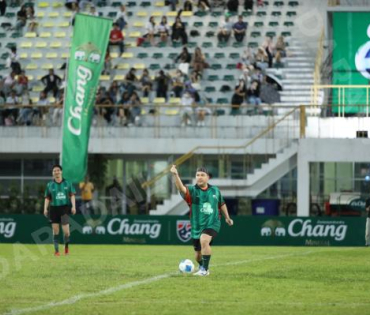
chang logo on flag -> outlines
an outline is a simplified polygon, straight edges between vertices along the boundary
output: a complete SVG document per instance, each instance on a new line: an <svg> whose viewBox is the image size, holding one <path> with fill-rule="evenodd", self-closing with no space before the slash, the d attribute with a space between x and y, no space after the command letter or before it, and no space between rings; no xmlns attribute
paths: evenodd
<svg viewBox="0 0 370 315"><path fill-rule="evenodd" d="M362 75L364 77L367 79L370 79L370 41L368 41L358 49L358 50L355 57L355 62L356 68ZM370 39L370 26L369 24L367 31L367 35Z"/></svg>
<svg viewBox="0 0 370 315"><path fill-rule="evenodd" d="M183 242L188 242L191 238L191 225L189 220L178 220L176 223L176 230L178 238Z"/></svg>

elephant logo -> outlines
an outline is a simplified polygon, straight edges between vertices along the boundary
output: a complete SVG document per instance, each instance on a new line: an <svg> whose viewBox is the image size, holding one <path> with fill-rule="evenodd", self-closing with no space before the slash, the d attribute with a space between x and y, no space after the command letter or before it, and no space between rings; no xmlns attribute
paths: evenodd
<svg viewBox="0 0 370 315"><path fill-rule="evenodd" d="M92 234L92 227L90 226L84 226L82 232L84 234Z"/></svg>
<svg viewBox="0 0 370 315"><path fill-rule="evenodd" d="M100 62L102 58L102 54L98 47L89 41L88 43L78 46L74 54L74 58L79 61L83 61L96 64L100 63Z"/></svg>
<svg viewBox="0 0 370 315"><path fill-rule="evenodd" d="M272 232L270 227L263 227L261 230L261 236L271 236Z"/></svg>
<svg viewBox="0 0 370 315"><path fill-rule="evenodd" d="M103 226L97 226L95 229L95 233L98 234L105 234L106 232L106 228Z"/></svg>
<svg viewBox="0 0 370 315"><path fill-rule="evenodd" d="M286 236L286 230L284 225L281 221L277 220L268 220L262 225L261 230L261 236L268 237L282 237Z"/></svg>

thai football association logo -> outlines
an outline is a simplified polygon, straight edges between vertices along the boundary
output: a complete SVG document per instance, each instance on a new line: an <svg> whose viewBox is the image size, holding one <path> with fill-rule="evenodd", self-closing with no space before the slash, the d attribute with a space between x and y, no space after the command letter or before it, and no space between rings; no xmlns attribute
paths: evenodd
<svg viewBox="0 0 370 315"><path fill-rule="evenodd" d="M178 238L183 242L188 242L191 238L191 225L189 220L178 220L176 223L176 230Z"/></svg>

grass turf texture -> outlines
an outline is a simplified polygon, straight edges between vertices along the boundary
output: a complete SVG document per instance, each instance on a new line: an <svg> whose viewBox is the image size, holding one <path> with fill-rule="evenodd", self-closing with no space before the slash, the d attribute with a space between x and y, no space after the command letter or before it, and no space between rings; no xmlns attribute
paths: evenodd
<svg viewBox="0 0 370 315"><path fill-rule="evenodd" d="M298 247L222 247L214 246L210 269L211 275L207 277L200 277L178 274L177 269L179 261L185 258L194 260L191 246L163 246L103 245L97 246L71 245L71 256L53 257L51 245L46 246L1 244L0 251L0 314L187 314L286 314L352 314L370 314L370 248L320 248ZM52 303L63 302L55 307Z"/></svg>

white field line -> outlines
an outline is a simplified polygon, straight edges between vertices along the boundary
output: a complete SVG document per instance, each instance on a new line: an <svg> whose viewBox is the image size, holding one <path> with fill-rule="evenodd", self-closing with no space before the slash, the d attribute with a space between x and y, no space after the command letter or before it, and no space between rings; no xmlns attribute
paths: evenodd
<svg viewBox="0 0 370 315"><path fill-rule="evenodd" d="M81 300L106 295L112 294L116 292L135 287L152 283L170 277L170 276L178 274L178 272L173 272L149 278L120 285L106 289L93 293L88 293L76 295L64 300L57 302L50 302L50 303L34 307L27 308L21 309L15 309L7 313L3 313L3 315L16 315L35 312L42 311L58 306L68 305L72 305ZM245 260L216 265L212 265L212 267L220 267L234 265L246 264L261 261L278 259L295 256L301 256L308 255L312 253L321 253L313 250L300 253L292 253L247 260ZM335 303L328 303L329 305L333 304L338 305Z"/></svg>

